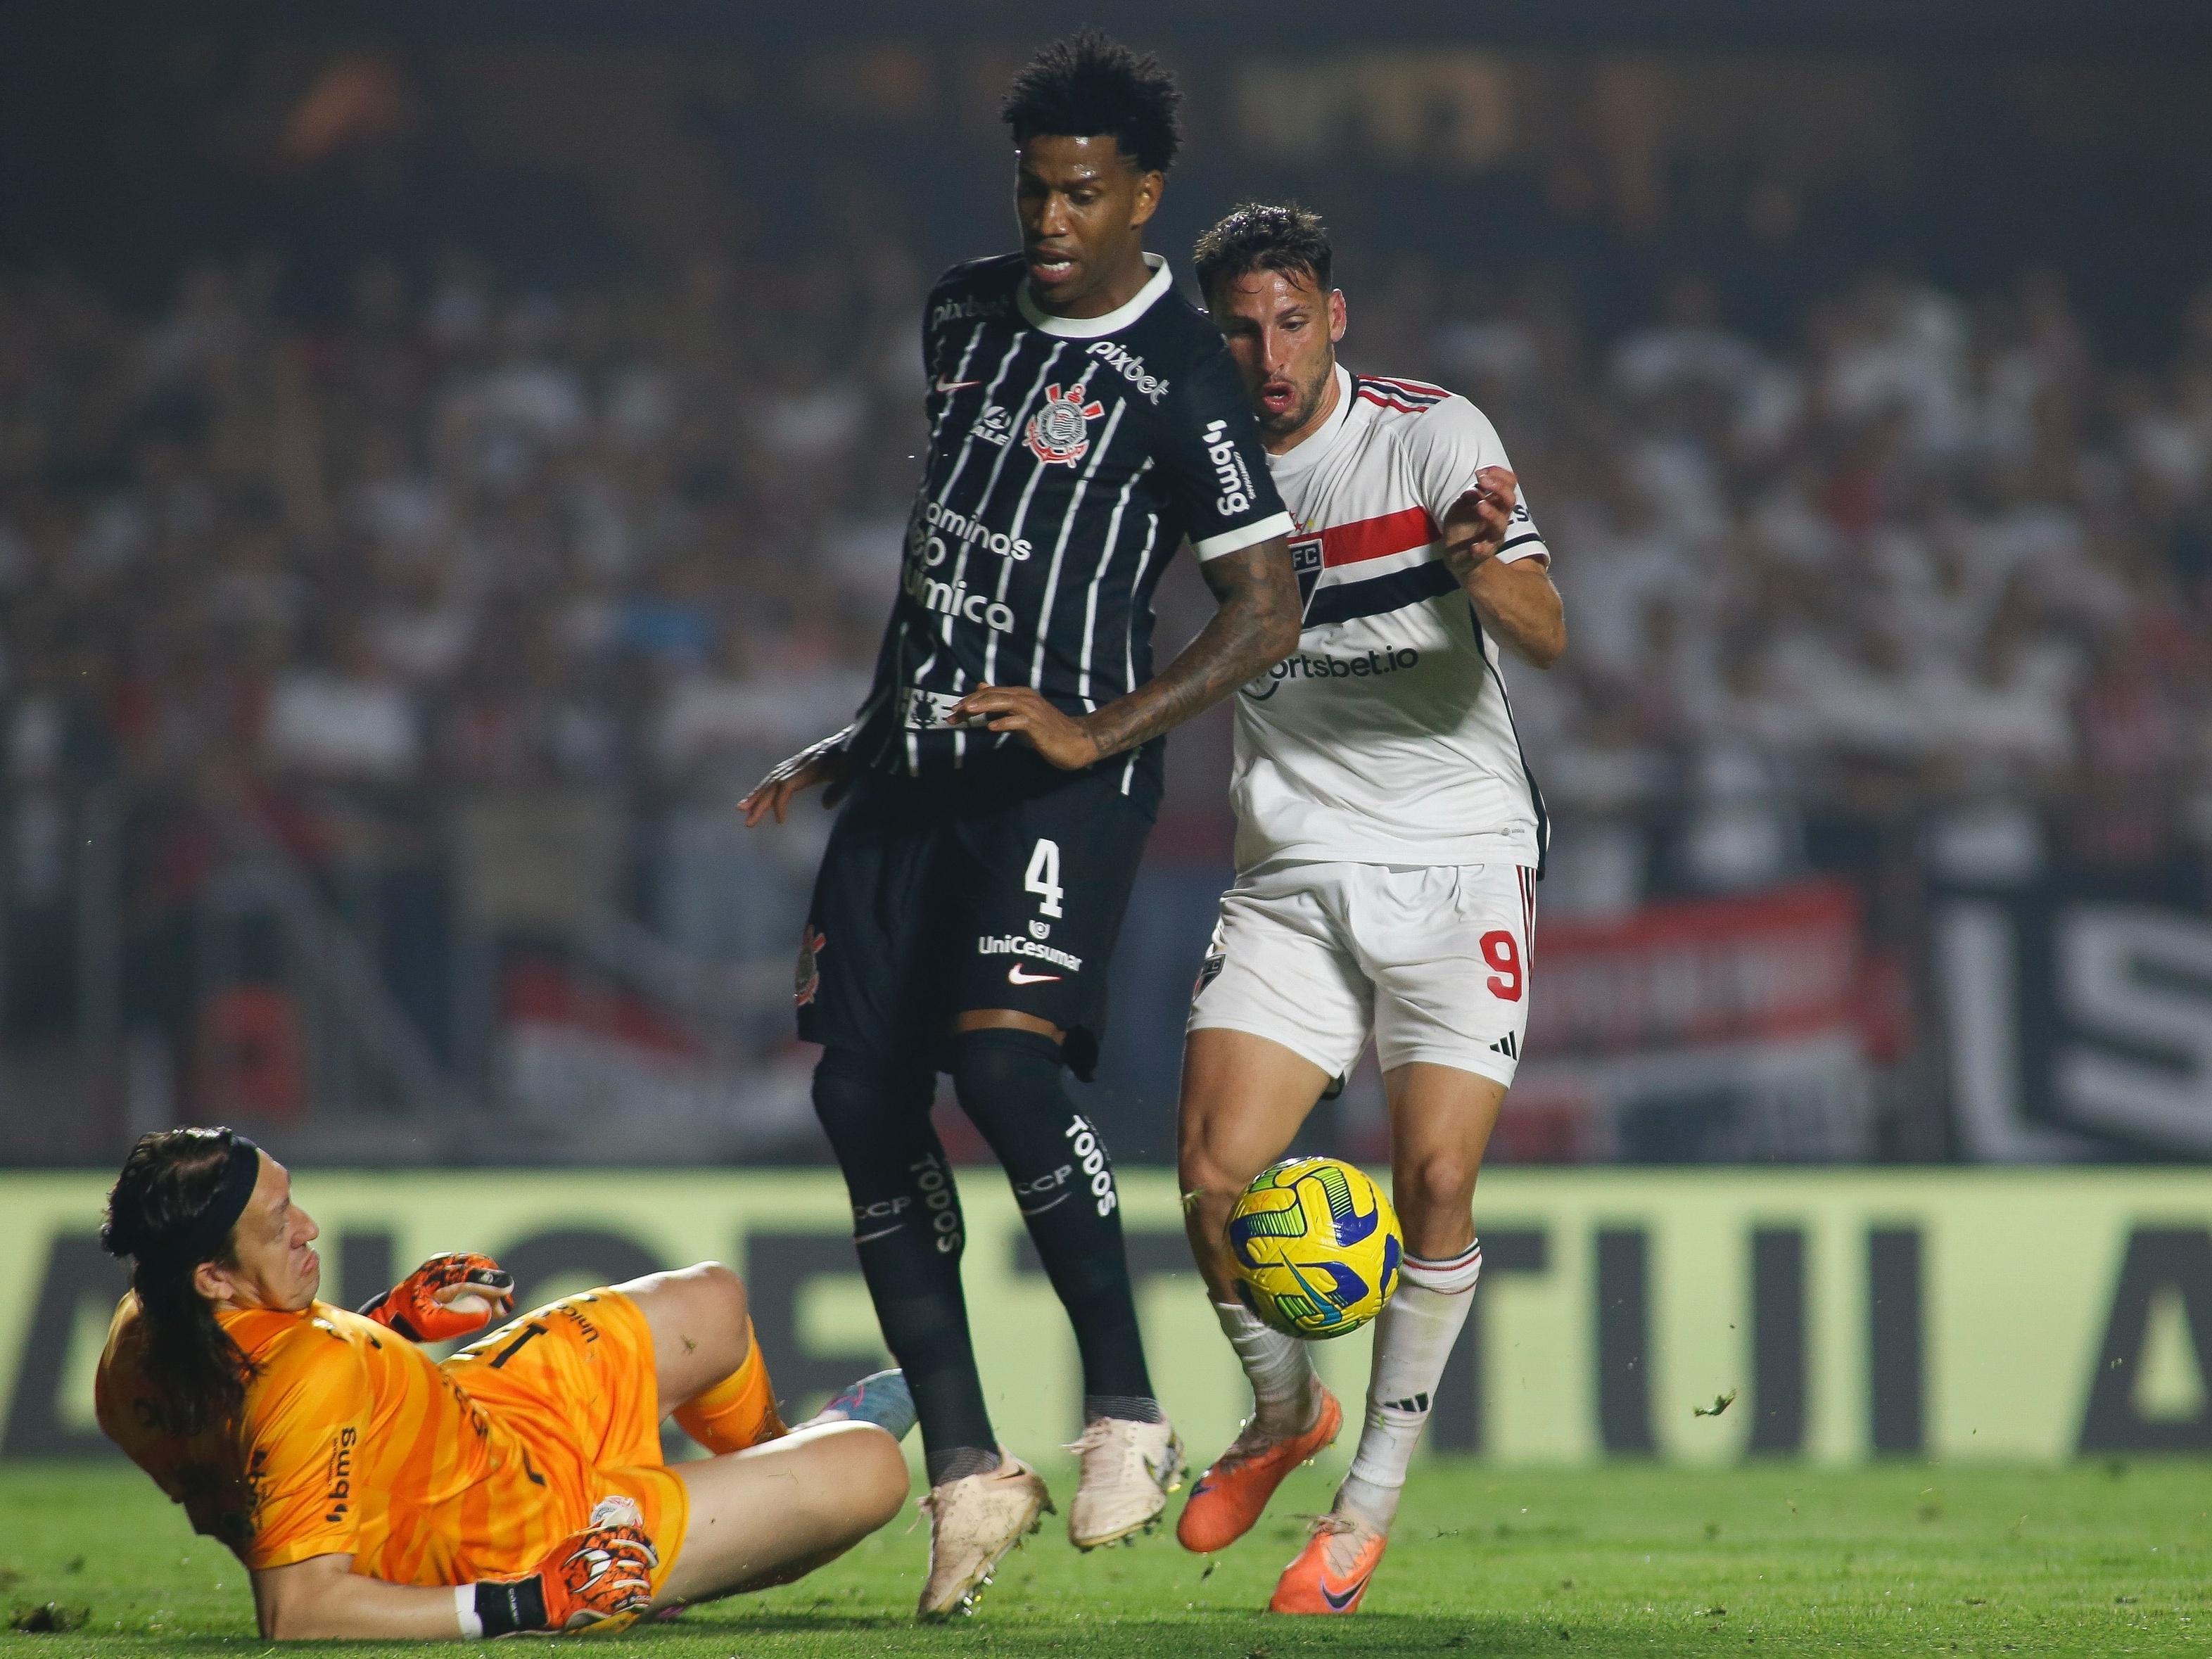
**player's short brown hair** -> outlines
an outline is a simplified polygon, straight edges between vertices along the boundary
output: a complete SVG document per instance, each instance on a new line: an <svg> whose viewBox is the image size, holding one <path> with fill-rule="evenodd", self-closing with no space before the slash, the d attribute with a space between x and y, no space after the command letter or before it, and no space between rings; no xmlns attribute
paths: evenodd
<svg viewBox="0 0 2212 1659"><path fill-rule="evenodd" d="M1332 248L1327 228L1318 214L1292 201L1279 204L1249 202L1237 207L1198 238L1194 249L1194 267L1201 291L1210 296L1219 284L1262 270L1310 277L1317 290L1325 295L1331 289Z"/></svg>

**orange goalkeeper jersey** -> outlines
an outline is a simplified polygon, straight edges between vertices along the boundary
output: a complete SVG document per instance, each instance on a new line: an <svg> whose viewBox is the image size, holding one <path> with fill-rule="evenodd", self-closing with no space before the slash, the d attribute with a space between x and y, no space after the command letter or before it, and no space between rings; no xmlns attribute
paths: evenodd
<svg viewBox="0 0 2212 1659"><path fill-rule="evenodd" d="M222 1325L258 1369L235 1425L178 1434L160 1392L143 1370L144 1335L135 1295L119 1305L100 1366L95 1395L100 1425L186 1511L197 1531L221 1539L252 1570L336 1553L353 1555L353 1571L398 1583L438 1584L520 1576L536 1569L561 1539L584 1524L593 1502L617 1491L641 1499L667 1569L689 1516L680 1483L661 1464L650 1335L629 1298L605 1291L554 1303L441 1364L406 1339L358 1315L319 1302L300 1312L222 1312Z"/></svg>

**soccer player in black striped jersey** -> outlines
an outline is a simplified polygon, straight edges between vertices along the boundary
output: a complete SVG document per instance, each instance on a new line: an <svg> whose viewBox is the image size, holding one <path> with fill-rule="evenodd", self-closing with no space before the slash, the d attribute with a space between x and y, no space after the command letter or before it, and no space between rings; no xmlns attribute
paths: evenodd
<svg viewBox="0 0 2212 1659"><path fill-rule="evenodd" d="M1046 1270L1074 1327L1085 1381L1081 1472L1069 1519L1071 1540L1086 1550L1152 1526L1180 1475L1181 1448L1152 1395L1131 1294L1109 1154L1060 1085L1061 1065L1089 1076L1104 1023L1106 970L1161 788L1162 734L1285 658L1298 640L1299 598L1280 504L1240 378L1216 328L1176 292L1165 262L1142 245L1177 145L1175 83L1156 61L1090 33L1048 47L1015 78L1002 111L1014 138L1021 252L956 266L930 294L921 332L932 441L872 692L851 726L778 767L742 804L751 825L817 783L844 802L817 878L795 983L801 1037L823 1044L813 1102L847 1178L860 1261L887 1342L912 1389L926 1442L933 1548L922 1617L957 1611L1049 1500L1041 1480L998 1446L986 1412L961 1297L959 1203L929 1115L940 1068L1005 1167ZM1164 669L1152 670L1151 598L1165 563L1188 541L1219 603L1215 617Z"/></svg>

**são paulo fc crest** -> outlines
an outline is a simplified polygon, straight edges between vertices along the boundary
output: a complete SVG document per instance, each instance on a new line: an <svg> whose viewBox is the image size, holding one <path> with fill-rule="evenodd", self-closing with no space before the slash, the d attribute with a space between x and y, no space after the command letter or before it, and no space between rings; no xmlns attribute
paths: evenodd
<svg viewBox="0 0 2212 1659"><path fill-rule="evenodd" d="M1103 415L1103 404L1088 398L1087 386L1081 380L1065 389L1054 384L1043 389L1044 405L1026 422L1024 443L1043 463L1073 465L1088 452L1088 423Z"/></svg>

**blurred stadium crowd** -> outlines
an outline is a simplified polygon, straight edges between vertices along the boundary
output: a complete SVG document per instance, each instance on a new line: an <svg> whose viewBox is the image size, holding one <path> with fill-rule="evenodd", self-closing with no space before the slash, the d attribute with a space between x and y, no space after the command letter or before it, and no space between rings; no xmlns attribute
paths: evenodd
<svg viewBox="0 0 2212 1659"><path fill-rule="evenodd" d="M304 1073L301 1004L210 1003L209 984L270 979L272 951L242 920L216 962L205 884L233 865L288 872L264 906L386 1070L519 1076L492 1027L527 1012L687 1054L711 1026L782 1079L755 1111L766 1142L804 1133L803 1064L786 1039L781 984L821 828L744 837L728 805L770 762L842 722L860 697L893 580L921 434L915 325L927 273L879 240L867 255L772 265L697 261L665 287L632 279L553 295L504 286L459 252L422 273L365 264L342 319L306 325L279 313L273 262L197 267L164 314L138 319L63 277L0 276L0 561L10 1040L109 1025L170 1033L156 1058L196 1100L288 1110L331 1089ZM2179 356L2156 374L2107 366L2048 270L1973 301L1875 270L1813 307L1786 350L1735 333L1716 289L1686 272L1666 287L1662 314L1617 339L1592 338L1542 283L1502 289L1347 249L1348 362L1463 390L1497 421L1559 559L1573 643L1557 672L1513 677L1521 727L1559 822L1547 915L1617 916L1652 896L1765 890L1817 869L1860 879L1879 935L1905 928L1882 882L1932 811L2027 808L2076 864L2146 869L2212 840L2212 295L2188 307ZM1220 817L1218 731L1188 737L1170 806L1183 823ZM370 971L294 913L282 894L314 891L351 926ZM560 1097L580 1061L556 1046L536 1073ZM504 952L472 991L470 940ZM1201 613L1170 593L1168 647ZM226 1079L208 1068L224 1048L259 1053ZM360 1024L383 986L399 1019ZM704 1085L672 1121L713 1115Z"/></svg>

